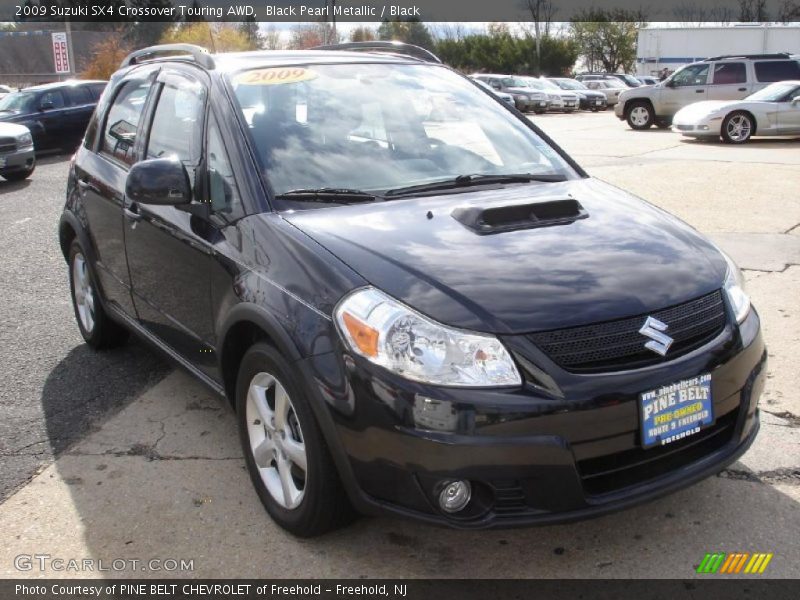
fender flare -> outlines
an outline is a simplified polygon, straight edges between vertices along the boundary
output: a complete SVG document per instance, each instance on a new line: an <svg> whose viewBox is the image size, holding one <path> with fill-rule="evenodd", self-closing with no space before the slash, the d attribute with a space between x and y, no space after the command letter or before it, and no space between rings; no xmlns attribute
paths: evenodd
<svg viewBox="0 0 800 600"><path fill-rule="evenodd" d="M236 305L230 310L218 331L218 350L222 349L230 331L236 324L247 321L255 324L267 334L279 351L283 353L291 363L300 360L302 356L295 342L277 318L261 307L255 304L247 302L243 302ZM222 352L218 351L220 365L222 369Z"/></svg>

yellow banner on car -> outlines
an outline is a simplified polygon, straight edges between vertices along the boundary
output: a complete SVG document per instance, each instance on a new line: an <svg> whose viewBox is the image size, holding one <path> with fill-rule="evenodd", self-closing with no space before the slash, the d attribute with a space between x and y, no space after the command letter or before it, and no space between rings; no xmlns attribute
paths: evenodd
<svg viewBox="0 0 800 600"><path fill-rule="evenodd" d="M310 69L302 67L274 67L276 68L257 69L244 72L235 76L234 83L240 85L277 85L301 82L314 79L318 76L317 73Z"/></svg>

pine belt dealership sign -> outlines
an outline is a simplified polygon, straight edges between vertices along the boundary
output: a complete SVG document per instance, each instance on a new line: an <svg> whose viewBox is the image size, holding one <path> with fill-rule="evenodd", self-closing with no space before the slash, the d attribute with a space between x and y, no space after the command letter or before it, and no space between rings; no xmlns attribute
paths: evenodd
<svg viewBox="0 0 800 600"><path fill-rule="evenodd" d="M70 60L67 42L67 36L65 32L58 32L56 33L52 33L52 42L54 62L55 69L55 73L60 74L71 73L70 64Z"/></svg>
<svg viewBox="0 0 800 600"><path fill-rule="evenodd" d="M592 20L589 9L630 9L641 4L627 0L557 0L546 3L530 0L389 0L167 0L161 2L135 2L128 0L0 0L0 22L33 20L50 21L159 21L174 22L189 19L204 19L210 21L240 21L244 18L252 18L258 21L282 21L287 22L328 20L347 21L372 21L414 19L430 22L542 21ZM686 0L662 0L657 3L644 3L642 18L650 22L685 20ZM730 12L734 20L741 10L741 0L716 0L715 6ZM763 15L778 16L784 0L763 0Z"/></svg>

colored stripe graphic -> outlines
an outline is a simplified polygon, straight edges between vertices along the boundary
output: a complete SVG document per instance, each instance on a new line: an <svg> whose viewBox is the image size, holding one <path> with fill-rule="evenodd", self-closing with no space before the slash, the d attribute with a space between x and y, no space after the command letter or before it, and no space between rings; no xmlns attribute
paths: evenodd
<svg viewBox="0 0 800 600"><path fill-rule="evenodd" d="M706 553L696 571L699 574L759 574L763 573L774 555L773 553L744 553L740 552L730 553L716 552L718 553Z"/></svg>

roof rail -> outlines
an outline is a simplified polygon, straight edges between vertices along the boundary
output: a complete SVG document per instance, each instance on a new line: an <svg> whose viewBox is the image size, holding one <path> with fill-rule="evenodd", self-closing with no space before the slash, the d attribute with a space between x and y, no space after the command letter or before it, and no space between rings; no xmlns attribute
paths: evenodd
<svg viewBox="0 0 800 600"><path fill-rule="evenodd" d="M175 44L168 44L151 46L131 53L121 63L120 68L122 68L150 60L154 60L158 58L164 58L157 55L167 55L178 54L178 58L186 59L188 58L206 69L210 70L215 68L215 62L207 49L191 44L177 43Z"/></svg>
<svg viewBox="0 0 800 600"><path fill-rule="evenodd" d="M723 55L706 58L704 61L711 61L727 59L782 59L791 58L791 55L787 52L781 52L783 53L761 54L749 54L727 55Z"/></svg>
<svg viewBox="0 0 800 600"><path fill-rule="evenodd" d="M397 41L364 41L362 42L350 42L337 44L317 46L311 49L318 50L339 50L383 52L408 56L426 62L431 62L441 64L441 60L436 55L424 48L414 45Z"/></svg>

